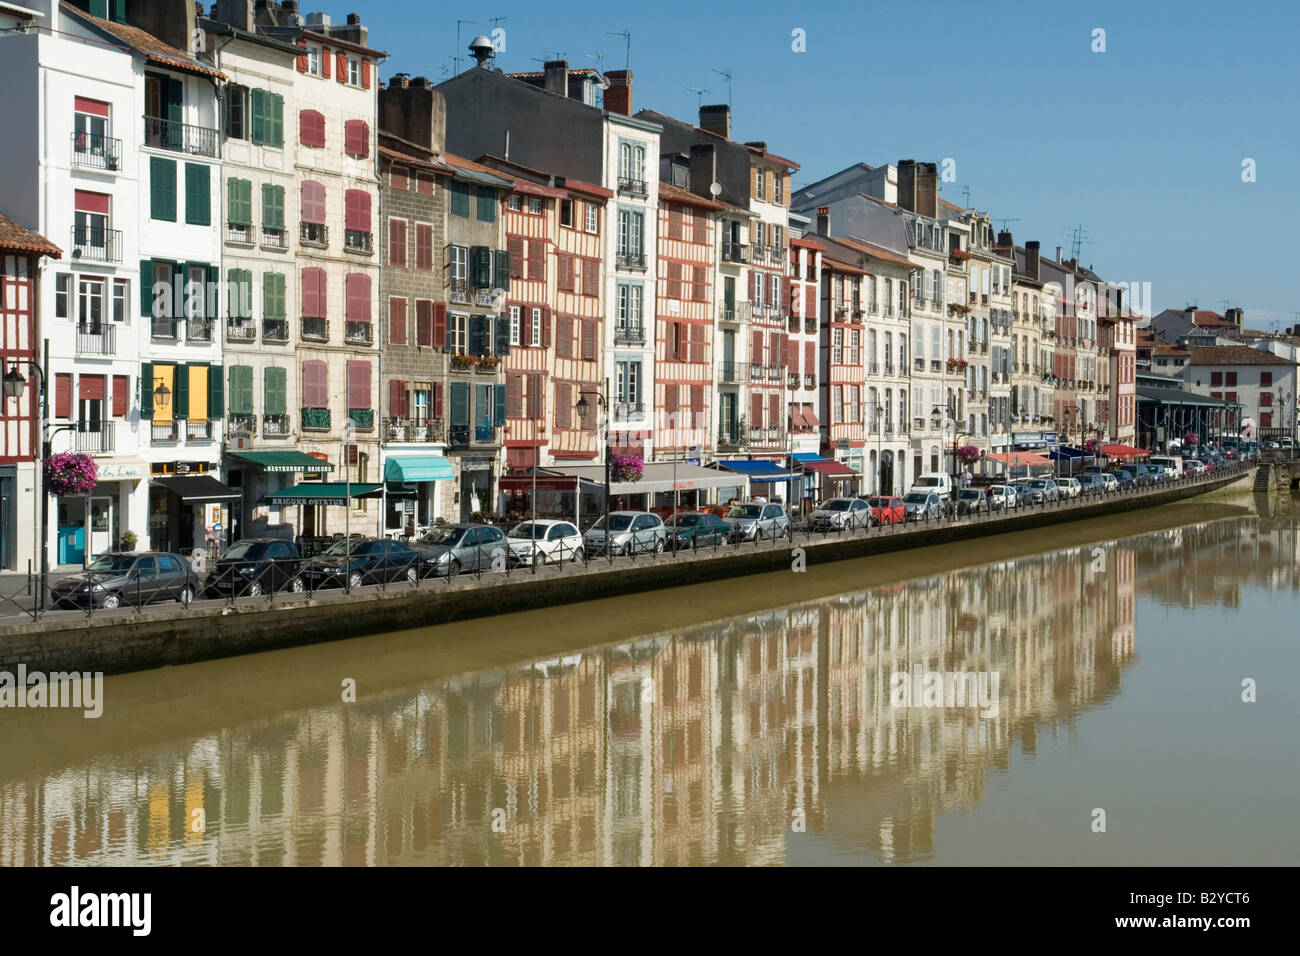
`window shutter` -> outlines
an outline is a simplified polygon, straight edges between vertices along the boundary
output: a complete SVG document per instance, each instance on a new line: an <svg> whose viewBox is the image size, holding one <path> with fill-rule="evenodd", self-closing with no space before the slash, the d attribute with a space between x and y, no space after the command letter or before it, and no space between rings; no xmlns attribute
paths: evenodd
<svg viewBox="0 0 1300 956"><path fill-rule="evenodd" d="M187 224L211 226L210 167L201 164L185 163L186 208L185 219Z"/></svg>
<svg viewBox="0 0 1300 956"><path fill-rule="evenodd" d="M332 72L331 67L333 60L333 56L327 48L321 48L321 64L322 78L327 79L331 78Z"/></svg>
<svg viewBox="0 0 1300 956"><path fill-rule="evenodd" d="M428 300L416 300L415 307L416 315L415 336L412 344L425 347L431 346L433 334L432 323L432 302Z"/></svg>
<svg viewBox="0 0 1300 956"><path fill-rule="evenodd" d="M266 125L267 145L282 149L284 142L283 119L283 96L279 94L271 94L266 95L267 117Z"/></svg>
<svg viewBox="0 0 1300 956"><path fill-rule="evenodd" d="M707 232L708 218L707 214L699 210L694 210L692 218L692 242L699 244L703 244L708 242Z"/></svg>
<svg viewBox="0 0 1300 956"><path fill-rule="evenodd" d="M476 190L477 203L476 216L479 222L494 222L497 198L495 192L487 187L479 186Z"/></svg>
<svg viewBox="0 0 1300 956"><path fill-rule="evenodd" d="M368 125L362 120L347 120L345 124L345 153L350 156L361 158L368 156L369 134Z"/></svg>
<svg viewBox="0 0 1300 956"><path fill-rule="evenodd" d="M581 356L583 360L592 361L596 360L596 347L595 343L596 333L596 322L589 320L583 320L581 330L582 339L581 348Z"/></svg>
<svg viewBox="0 0 1300 956"><path fill-rule="evenodd" d="M799 343L795 340L787 338L785 345L785 363L789 372L799 374Z"/></svg>
<svg viewBox="0 0 1300 956"><path fill-rule="evenodd" d="M527 381L527 417L535 422L542 423L543 415L543 388L544 376L540 374L529 374Z"/></svg>
<svg viewBox="0 0 1300 956"><path fill-rule="evenodd" d="M72 375L59 372L55 377L56 381L55 396L55 417L62 419L71 418Z"/></svg>
<svg viewBox="0 0 1300 956"><path fill-rule="evenodd" d="M371 62L367 59L362 59L361 66L361 76L363 89L369 89L371 85Z"/></svg>
<svg viewBox="0 0 1300 956"><path fill-rule="evenodd" d="M130 377L123 375L114 375L112 385L112 399L113 415L117 417L126 417L129 412L129 389Z"/></svg>
<svg viewBox="0 0 1300 956"><path fill-rule="evenodd" d="M490 287L492 276L491 251L488 246L472 246L470 252L471 284L479 288Z"/></svg>
<svg viewBox="0 0 1300 956"><path fill-rule="evenodd" d="M599 268L600 260L591 258L583 258L582 293L587 296L597 296L599 292Z"/></svg>
<svg viewBox="0 0 1300 956"><path fill-rule="evenodd" d="M778 425L781 421L781 409L782 395L779 393L773 393L769 395L769 419L768 423L769 427Z"/></svg>
<svg viewBox="0 0 1300 956"><path fill-rule="evenodd" d="M551 324L552 314L549 308L542 309L542 325L541 348L549 348L551 344Z"/></svg>
<svg viewBox="0 0 1300 956"><path fill-rule="evenodd" d="M345 312L346 322L371 323L371 281L370 276L358 273L353 273L346 276L345 283Z"/></svg>
<svg viewBox="0 0 1300 956"><path fill-rule="evenodd" d="M528 240L528 278L545 280L546 276L545 243L539 240Z"/></svg>
<svg viewBox="0 0 1300 956"><path fill-rule="evenodd" d="M153 363L142 363L139 381L140 394L140 416L142 420L150 420L152 416Z"/></svg>
<svg viewBox="0 0 1300 956"><path fill-rule="evenodd" d="M139 291L140 295L140 314L144 317L152 316L154 299L153 290L153 264L151 259L143 259L140 263Z"/></svg>
<svg viewBox="0 0 1300 956"><path fill-rule="evenodd" d="M763 412L763 397L761 393L756 392L751 394L751 411L749 426L752 428L757 428L762 426Z"/></svg>
<svg viewBox="0 0 1300 956"><path fill-rule="evenodd" d="M497 250L493 252L494 275L493 287L508 291L510 284L512 254L507 250Z"/></svg>
<svg viewBox="0 0 1300 956"><path fill-rule="evenodd" d="M690 389L690 406L693 411L698 412L703 411L704 407L704 386L700 385L692 385Z"/></svg>
<svg viewBox="0 0 1300 956"><path fill-rule="evenodd" d="M232 365L228 367L229 387L229 412L233 415L244 415L253 413L251 398L247 395L245 387L245 373L251 373L251 366ZM221 376L213 376L219 379Z"/></svg>
<svg viewBox="0 0 1300 956"><path fill-rule="evenodd" d="M326 220L325 189L323 185L318 182L307 180L302 183L301 190L301 208L300 212L302 221L314 224L324 224Z"/></svg>
<svg viewBox="0 0 1300 956"><path fill-rule="evenodd" d="M573 318L563 313L556 315L556 357L561 358L572 358L573 344L572 340L573 330Z"/></svg>
<svg viewBox="0 0 1300 956"><path fill-rule="evenodd" d="M403 298L389 298L389 339L391 344L398 345L407 345L406 322L407 300Z"/></svg>
<svg viewBox="0 0 1300 956"><path fill-rule="evenodd" d="M306 73L308 66L307 58L306 54L299 54L297 57L297 70L301 73Z"/></svg>
<svg viewBox="0 0 1300 956"><path fill-rule="evenodd" d="M704 326L699 324L693 324L690 326L691 334L690 361L694 363L703 363L705 359L706 346Z"/></svg>
<svg viewBox="0 0 1300 956"><path fill-rule="evenodd" d="M300 299L302 316L317 318L324 317L324 311L325 305L323 293L324 270L317 267L310 267L302 270L301 279Z"/></svg>
<svg viewBox="0 0 1300 956"><path fill-rule="evenodd" d="M432 417L436 420L442 420L444 417L444 387L442 382L435 382L433 385L433 402Z"/></svg>
<svg viewBox="0 0 1300 956"><path fill-rule="evenodd" d="M347 55L341 51L336 54L336 63L337 69L336 71L337 81L343 84L347 83Z"/></svg>
<svg viewBox="0 0 1300 956"><path fill-rule="evenodd" d="M430 271L433 267L433 231L430 225L416 225L416 268Z"/></svg>
<svg viewBox="0 0 1300 956"><path fill-rule="evenodd" d="M264 273L264 291L263 315L264 319L277 320L283 320L287 317L285 287L285 276L280 273ZM247 274L251 283L251 270Z"/></svg>
<svg viewBox="0 0 1300 956"><path fill-rule="evenodd" d="M442 303L434 303L433 310L433 348L442 349L446 347L447 331L447 318L446 305Z"/></svg>
<svg viewBox="0 0 1300 956"><path fill-rule="evenodd" d="M370 387L372 364L368 361L361 360L347 362L348 376L348 409L372 409L371 391Z"/></svg>
<svg viewBox="0 0 1300 956"><path fill-rule="evenodd" d="M676 415L679 405L679 386L675 383L665 384L664 403L664 409L671 422L671 418Z"/></svg>
<svg viewBox="0 0 1300 956"><path fill-rule="evenodd" d="M266 114L268 93L260 89L252 89L251 94L251 138L254 144L264 144L266 140ZM305 71L305 59L303 63Z"/></svg>
<svg viewBox="0 0 1300 956"><path fill-rule="evenodd" d="M507 391L506 406L506 417L511 418L521 418L523 414L523 375L516 373L506 375L506 387Z"/></svg>
<svg viewBox="0 0 1300 956"><path fill-rule="evenodd" d="M245 183L251 187L251 182L232 177L228 179L227 214L227 221L233 225L251 225L251 202L244 190Z"/></svg>
<svg viewBox="0 0 1300 956"><path fill-rule="evenodd" d="M506 400L505 391L505 387L502 383L493 387L493 405L492 424L497 425L503 424L506 418L505 411L505 404Z"/></svg>
<svg viewBox="0 0 1300 956"><path fill-rule="evenodd" d="M150 157L151 219L171 221L176 221L176 162L158 157Z"/></svg>
<svg viewBox="0 0 1300 956"><path fill-rule="evenodd" d="M752 333L752 340L751 363L758 365L764 364L763 354L764 352L764 336L762 331L754 330Z"/></svg>
<svg viewBox="0 0 1300 956"><path fill-rule="evenodd" d="M407 227L406 222L400 219L390 218L389 223L389 256L390 266L406 267L406 249Z"/></svg>
<svg viewBox="0 0 1300 956"><path fill-rule="evenodd" d="M804 343L804 370L805 374L815 374L816 370L816 343L810 341Z"/></svg>
<svg viewBox="0 0 1300 956"><path fill-rule="evenodd" d="M406 382L396 379L390 379L389 417L396 418L406 418Z"/></svg>
<svg viewBox="0 0 1300 956"><path fill-rule="evenodd" d="M325 118L319 111L308 109L300 110L300 141L303 146L324 148L325 144Z"/></svg>
<svg viewBox="0 0 1300 956"><path fill-rule="evenodd" d="M450 423L452 427L469 427L469 382L453 381L450 385Z"/></svg>
<svg viewBox="0 0 1300 956"><path fill-rule="evenodd" d="M497 316L492 319L495 331L494 338L494 354L498 356L507 356L510 350L510 321L508 317Z"/></svg>
<svg viewBox="0 0 1300 956"><path fill-rule="evenodd" d="M522 268L523 262L523 239L518 237L510 237L507 242L508 250L509 275L514 278L522 278L523 274Z"/></svg>
<svg viewBox="0 0 1300 956"><path fill-rule="evenodd" d="M287 413L287 372L283 367L267 366L264 370L264 413L270 415L282 415Z"/></svg>
<svg viewBox="0 0 1300 956"><path fill-rule="evenodd" d="M171 400L173 420L189 419L189 382L188 365L184 363L179 363L174 366L173 383L173 392Z"/></svg>
<svg viewBox="0 0 1300 956"><path fill-rule="evenodd" d="M572 389L570 385L561 383L556 385L556 395L555 418L557 428L566 429L570 428L572 420L572 406L571 393Z"/></svg>
<svg viewBox="0 0 1300 956"><path fill-rule="evenodd" d="M371 197L368 192L361 190L347 190L345 196L345 216L347 229L367 233L371 231Z"/></svg>

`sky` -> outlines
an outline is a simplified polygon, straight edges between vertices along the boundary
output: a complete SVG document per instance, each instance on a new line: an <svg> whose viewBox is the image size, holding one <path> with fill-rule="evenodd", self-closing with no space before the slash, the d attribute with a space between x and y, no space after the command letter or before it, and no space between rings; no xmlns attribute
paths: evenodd
<svg viewBox="0 0 1300 956"><path fill-rule="evenodd" d="M1300 324L1293 221L1300 210L1300 4L1283 2L1004 2L824 2L813 4L659 2L634 6L497 0L459 10L411 0L376 0L362 7L371 45L391 54L380 75L403 72L442 81L459 51L461 71L473 66L466 49L474 35L506 31L496 65L509 72L541 69L541 61L561 55L574 67L630 65L634 75L634 111L645 107L685 119L696 118L700 87L706 104L728 102L727 82L714 70L730 70L734 139L767 141L771 151L800 163L796 189L857 161L875 166L908 158L939 163L951 158L955 181L942 183L942 198L1007 219L1017 245L1036 238L1050 257L1059 244L1068 258L1076 226L1085 230L1079 258L1109 281L1149 283L1152 311L1193 305L1222 312L1226 303L1246 309L1246 327L1268 329Z"/></svg>

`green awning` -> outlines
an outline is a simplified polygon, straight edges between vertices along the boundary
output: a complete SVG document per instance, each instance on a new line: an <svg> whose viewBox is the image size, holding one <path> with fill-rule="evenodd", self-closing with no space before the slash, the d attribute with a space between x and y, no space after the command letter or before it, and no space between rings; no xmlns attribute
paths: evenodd
<svg viewBox="0 0 1300 956"><path fill-rule="evenodd" d="M386 460L384 476L387 481L410 482L418 482L442 480L449 480L454 478L453 468L449 460L442 456L392 456Z"/></svg>
<svg viewBox="0 0 1300 956"><path fill-rule="evenodd" d="M353 499L378 497L383 491L383 485L370 483L353 483L349 486L342 482L308 482L267 494L263 499L263 504L277 506L307 505L312 506L343 506L348 504L348 491Z"/></svg>
<svg viewBox="0 0 1300 956"><path fill-rule="evenodd" d="M280 472L326 473L334 471L333 465L302 452L286 450L285 451L231 452L232 456L258 466L265 472Z"/></svg>

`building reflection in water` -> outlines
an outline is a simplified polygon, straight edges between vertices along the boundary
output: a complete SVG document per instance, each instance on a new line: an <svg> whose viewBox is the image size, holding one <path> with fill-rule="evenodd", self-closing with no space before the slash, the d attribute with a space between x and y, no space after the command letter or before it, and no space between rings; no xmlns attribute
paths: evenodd
<svg viewBox="0 0 1300 956"><path fill-rule="evenodd" d="M953 572L634 640L587 652L365 697L355 704L296 711L136 754L91 759L61 771L25 777L20 766L0 770L0 864L278 864L659 865L784 863L794 821L849 852L899 864L930 859L938 816L981 803L990 771L1006 769L1014 752L1034 753L1039 733L1053 735L1120 691L1124 670L1135 659L1134 606L1138 592L1172 605L1238 607L1248 586L1298 589L1297 540L1292 518L1213 521L1090 549L1078 548ZM998 672L997 716L966 708L894 707L890 675L920 671Z"/></svg>

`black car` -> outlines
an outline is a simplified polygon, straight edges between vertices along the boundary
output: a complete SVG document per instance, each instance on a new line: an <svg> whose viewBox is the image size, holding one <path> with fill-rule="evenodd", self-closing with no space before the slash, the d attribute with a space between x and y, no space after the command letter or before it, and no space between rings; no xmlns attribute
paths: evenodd
<svg viewBox="0 0 1300 956"><path fill-rule="evenodd" d="M86 572L60 581L51 588L51 599L56 608L87 608L100 607L112 609L125 605L138 606L161 600L173 600L188 605L198 592L198 578L188 561L179 554L163 552L109 552L96 557L87 567Z"/></svg>
<svg viewBox="0 0 1300 956"><path fill-rule="evenodd" d="M266 538L250 538L237 541L219 557L205 583L205 590L211 596L257 596L286 589L296 593L306 589L299 574L301 559L297 546L287 540Z"/></svg>
<svg viewBox="0 0 1300 956"><path fill-rule="evenodd" d="M339 539L323 552L300 564L300 576L307 587L314 590L332 586L356 588L363 585L405 580L414 584L420 576L420 555L404 542L376 538Z"/></svg>
<svg viewBox="0 0 1300 956"><path fill-rule="evenodd" d="M670 544L674 550L695 549L703 545L715 545L727 543L731 533L731 527L718 516L707 512L685 512L671 516L665 523L670 535Z"/></svg>

